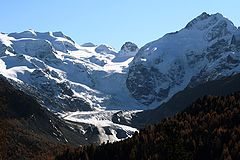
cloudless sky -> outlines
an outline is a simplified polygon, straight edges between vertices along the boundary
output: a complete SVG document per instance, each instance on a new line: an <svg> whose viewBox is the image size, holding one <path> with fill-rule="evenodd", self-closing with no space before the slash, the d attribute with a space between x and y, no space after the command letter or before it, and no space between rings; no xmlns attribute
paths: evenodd
<svg viewBox="0 0 240 160"><path fill-rule="evenodd" d="M210 14L218 12L222 14L233 22L236 26L240 26L240 13L239 9L240 4L240 0L230 0L226 1L222 0L3 0L0 4L0 32L10 33L11 32L20 32L29 29L43 32L50 31L61 31L70 37L79 44L87 42L92 42L96 44L107 44L117 49L118 50L125 41L131 41L135 43L140 47L149 42L162 37L165 33L176 31L182 28L191 20L205 11Z"/></svg>

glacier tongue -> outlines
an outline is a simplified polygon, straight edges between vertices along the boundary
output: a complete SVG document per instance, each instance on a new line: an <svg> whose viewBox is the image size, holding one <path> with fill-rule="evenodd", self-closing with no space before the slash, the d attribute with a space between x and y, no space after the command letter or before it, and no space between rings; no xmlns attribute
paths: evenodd
<svg viewBox="0 0 240 160"><path fill-rule="evenodd" d="M112 119L114 115L115 114L119 112L118 110L108 110L106 111L97 111L77 112L67 112L61 115L62 118L68 121L86 124L90 124L96 127L96 128L95 132L98 133L99 139L99 143L108 142L106 141L112 142L122 140L130 137L136 132L138 132L138 130L129 126L120 124L114 123ZM134 114L138 112L140 112L140 110L138 111L128 111L127 114L129 115Z"/></svg>

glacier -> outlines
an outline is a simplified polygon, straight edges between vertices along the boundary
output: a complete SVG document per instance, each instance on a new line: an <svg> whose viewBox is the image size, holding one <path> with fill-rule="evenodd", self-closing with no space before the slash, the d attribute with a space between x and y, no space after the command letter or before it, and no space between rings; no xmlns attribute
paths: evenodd
<svg viewBox="0 0 240 160"><path fill-rule="evenodd" d="M219 13L210 15L204 12L200 15L188 23L185 28L175 32L169 33L158 39L147 44L140 48L135 44L131 42L127 42L122 46L120 51L116 51L113 47L103 44L97 45L90 42L80 45L75 42L68 36L60 32L38 32L33 30L29 30L18 33L0 33L0 72L4 77L8 78L11 83L28 94L36 98L41 105L56 114L63 119L67 121L90 125L96 127L91 132L99 135L99 142L116 141L130 137L137 129L130 127L131 116L142 110L155 108L166 102L174 95L187 87L193 87L200 84L225 77L231 76L240 72L240 29L235 26L232 22ZM88 131L81 131L84 134Z"/></svg>

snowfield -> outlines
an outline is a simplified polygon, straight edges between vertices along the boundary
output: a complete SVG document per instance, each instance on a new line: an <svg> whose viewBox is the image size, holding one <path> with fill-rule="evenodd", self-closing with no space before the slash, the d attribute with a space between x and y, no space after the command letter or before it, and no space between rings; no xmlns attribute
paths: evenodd
<svg viewBox="0 0 240 160"><path fill-rule="evenodd" d="M131 63L136 52L127 51L127 46L119 53L109 46L105 45L84 44L83 46L78 45L70 38L59 32L50 32L42 33L30 30L19 33L0 34L0 40L2 48L0 53L1 57L0 65L1 73L6 77L19 82L19 81L46 92L46 96L50 96L50 98L63 99L68 99L67 102L60 102L67 104L64 106L71 104L71 96L89 106L88 109L84 109L80 106L76 106L71 110L87 110L110 109L126 109L141 108L144 106L135 100L128 91L125 84L127 76L129 63ZM57 111L65 110L64 107L56 108L58 106L51 106L47 107ZM73 92L70 94L62 93L68 89L68 93ZM64 85L59 87L59 83Z"/></svg>

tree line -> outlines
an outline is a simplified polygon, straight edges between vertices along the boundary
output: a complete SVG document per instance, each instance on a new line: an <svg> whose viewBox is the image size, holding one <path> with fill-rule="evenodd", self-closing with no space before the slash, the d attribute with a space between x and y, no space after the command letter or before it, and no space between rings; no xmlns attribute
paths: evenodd
<svg viewBox="0 0 240 160"><path fill-rule="evenodd" d="M158 124L150 125L134 134L133 137L119 142L103 144L99 146L93 145L85 146L81 146L75 149L68 149L54 159L59 160L99 160L103 159L106 160L110 159L118 160L122 159L129 160L177 160L186 160L190 159L201 160L240 160L240 91L227 96L205 96L195 102L181 113L177 113L174 117L166 118Z"/></svg>

